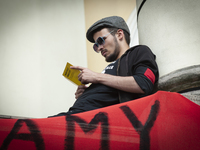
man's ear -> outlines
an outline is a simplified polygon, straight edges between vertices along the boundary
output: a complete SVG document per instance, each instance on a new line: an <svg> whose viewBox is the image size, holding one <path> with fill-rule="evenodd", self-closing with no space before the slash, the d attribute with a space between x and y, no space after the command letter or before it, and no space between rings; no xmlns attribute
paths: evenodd
<svg viewBox="0 0 200 150"><path fill-rule="evenodd" d="M122 29L118 29L116 35L117 33L117 38L121 41L124 37L124 33Z"/></svg>

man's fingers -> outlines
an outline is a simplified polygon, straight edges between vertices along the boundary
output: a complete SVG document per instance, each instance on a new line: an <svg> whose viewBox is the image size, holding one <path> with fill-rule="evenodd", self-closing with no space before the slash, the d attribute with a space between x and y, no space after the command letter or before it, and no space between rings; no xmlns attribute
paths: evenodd
<svg viewBox="0 0 200 150"><path fill-rule="evenodd" d="M79 84L78 89L86 89L88 87L85 85L80 85Z"/></svg>
<svg viewBox="0 0 200 150"><path fill-rule="evenodd" d="M78 85L78 88L75 94L75 98L77 99L80 95L82 95L85 90L85 89L88 87L84 85L80 85L79 87Z"/></svg>
<svg viewBox="0 0 200 150"><path fill-rule="evenodd" d="M77 66L70 66L71 69L74 69L82 71L84 68L85 70L85 67Z"/></svg>
<svg viewBox="0 0 200 150"><path fill-rule="evenodd" d="M80 78L81 80L82 72L80 72L78 76L78 78ZM79 79L79 81L80 81L80 80Z"/></svg>
<svg viewBox="0 0 200 150"><path fill-rule="evenodd" d="M75 99L78 99L82 94L81 92L80 94L76 94L75 97Z"/></svg>
<svg viewBox="0 0 200 150"><path fill-rule="evenodd" d="M78 86L77 90L75 94L75 95L78 94L83 93L87 87L88 86L83 85L79 85L81 86Z"/></svg>
<svg viewBox="0 0 200 150"><path fill-rule="evenodd" d="M83 93L85 91L82 89L80 90L75 93L75 95L79 95Z"/></svg>

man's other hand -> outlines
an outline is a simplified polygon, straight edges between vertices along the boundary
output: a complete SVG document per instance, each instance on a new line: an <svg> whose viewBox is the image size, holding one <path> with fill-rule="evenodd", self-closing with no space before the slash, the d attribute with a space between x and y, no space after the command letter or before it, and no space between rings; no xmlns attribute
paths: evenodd
<svg viewBox="0 0 200 150"><path fill-rule="evenodd" d="M78 87L75 93L75 98L77 99L82 95L86 88L89 88L85 85L82 85L78 86Z"/></svg>

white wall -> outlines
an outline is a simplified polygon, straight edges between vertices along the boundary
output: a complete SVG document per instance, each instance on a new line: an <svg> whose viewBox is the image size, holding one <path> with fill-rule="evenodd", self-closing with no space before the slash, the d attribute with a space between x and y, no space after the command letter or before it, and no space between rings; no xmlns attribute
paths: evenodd
<svg viewBox="0 0 200 150"><path fill-rule="evenodd" d="M165 75L175 70L186 67L200 64L200 16L199 18L200 12L200 0L194 0L190 1L186 0L150 0L145 3L140 12L138 22L139 36L139 40L140 44L144 44L149 46L157 56L157 62L159 66L160 76ZM143 0L137 0L137 8Z"/></svg>
<svg viewBox="0 0 200 150"><path fill-rule="evenodd" d="M66 111L75 102L74 93L77 87L62 76L67 61L75 65L87 66L86 52L85 33L84 3L83 0L4 0L0 0L0 66L1 70L0 77L0 115L7 115L40 118Z"/></svg>

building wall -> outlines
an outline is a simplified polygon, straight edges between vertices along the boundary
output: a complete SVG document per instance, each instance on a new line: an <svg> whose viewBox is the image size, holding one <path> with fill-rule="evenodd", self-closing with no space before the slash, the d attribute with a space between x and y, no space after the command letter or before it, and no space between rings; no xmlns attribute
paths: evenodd
<svg viewBox="0 0 200 150"><path fill-rule="evenodd" d="M200 64L200 49L199 51L200 43L200 20L199 16L200 12L200 1L198 0L189 1L185 0L161 0L163 1L155 0L145 2L140 12L138 20L138 24L139 36L140 44L145 44L151 47L154 52L157 56L157 61L159 68L160 72L160 76L158 86L158 90L161 90L181 93L181 94L197 104L200 105ZM142 0L137 0L137 8L142 4Z"/></svg>
<svg viewBox="0 0 200 150"><path fill-rule="evenodd" d="M75 65L80 65L87 67L86 43L85 38L85 27L84 4L83 0L13 0L0 0L0 66L1 70L0 77L0 115L5 115L29 117L45 117L65 111L75 102L74 94L77 86L70 82L62 76L66 63L69 62Z"/></svg>
<svg viewBox="0 0 200 150"><path fill-rule="evenodd" d="M159 66L160 74L161 77L171 72L182 68L200 64L200 27L199 29L200 24L200 20L199 16L200 12L200 0L191 0L193 1L183 0L149 0L151 1L146 1L141 10L139 15L138 22L139 38L140 44L144 44L149 46L157 56L157 62ZM143 0L137 0L137 6L138 8Z"/></svg>

